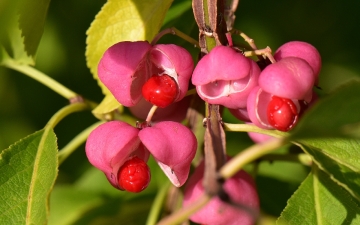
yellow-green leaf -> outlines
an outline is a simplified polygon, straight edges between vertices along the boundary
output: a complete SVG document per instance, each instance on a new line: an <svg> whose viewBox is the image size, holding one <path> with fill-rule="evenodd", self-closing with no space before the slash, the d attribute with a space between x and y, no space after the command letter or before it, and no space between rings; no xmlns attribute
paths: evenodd
<svg viewBox="0 0 360 225"><path fill-rule="evenodd" d="M122 109L122 105L117 101L113 95L109 94L105 96L105 97L102 101L92 112L94 116L101 120L108 120L112 118L108 118L108 115L111 115L112 112L117 109L119 109L120 112Z"/></svg>

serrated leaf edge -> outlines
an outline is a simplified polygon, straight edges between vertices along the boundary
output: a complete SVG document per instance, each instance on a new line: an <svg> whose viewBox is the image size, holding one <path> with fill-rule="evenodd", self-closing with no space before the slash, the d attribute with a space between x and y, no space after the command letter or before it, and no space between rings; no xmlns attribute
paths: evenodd
<svg viewBox="0 0 360 225"><path fill-rule="evenodd" d="M353 192L349 186L343 183L338 180L328 171L323 167L321 163L314 159L314 158L311 154L307 152L305 148L302 147L302 144L300 144L300 146L312 159L318 167L320 169L325 172L325 173L329 175L330 179L350 193L351 197L352 196L360 202L360 196ZM327 156L329 155L327 154L326 154L318 148L313 146L311 146L311 147L316 149ZM343 165L347 165L345 164L339 163L339 164ZM333 158L329 156L329 158L333 159ZM339 161L334 160L337 162ZM304 145L308 146L305 144L304 144ZM350 166L349 168L351 168ZM356 169L355 171L357 171Z"/></svg>
<svg viewBox="0 0 360 225"><path fill-rule="evenodd" d="M286 211L289 205L290 206L291 204L289 202L295 194L300 191L300 189L302 186L305 180L306 181L311 175L312 177L312 172L310 172L307 176L302 182L299 186L298 188L291 196L287 201L287 203L284 209L281 213L279 217L278 217L276 221L276 225L285 225L284 223L280 223L280 221L279 221L282 216L283 213L286 212Z"/></svg>

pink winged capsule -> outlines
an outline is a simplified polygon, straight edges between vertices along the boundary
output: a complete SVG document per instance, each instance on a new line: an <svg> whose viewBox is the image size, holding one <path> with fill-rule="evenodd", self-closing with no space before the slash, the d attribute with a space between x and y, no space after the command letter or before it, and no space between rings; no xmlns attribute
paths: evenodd
<svg viewBox="0 0 360 225"><path fill-rule="evenodd" d="M194 67L193 61L191 56L188 51L181 47L173 44L159 44L152 47L150 52L149 59L154 67L152 69L153 73L157 70L161 70L157 73L159 74L163 73L168 75L174 79L178 85L179 90L179 94L175 100L175 102L179 101L184 98L188 89L189 80L190 80Z"/></svg>
<svg viewBox="0 0 360 225"><path fill-rule="evenodd" d="M264 129L274 129L274 127L270 124L268 116L268 107L271 100L274 95L265 91L261 88L258 86L251 91L247 100L247 105L248 115L252 123L257 126ZM296 108L296 112L299 114L301 109L300 102L296 99L291 99L292 102Z"/></svg>
<svg viewBox="0 0 360 225"><path fill-rule="evenodd" d="M139 130L124 122L118 121L112 121L103 124L94 129L88 137L85 148L88 159L91 164L105 173L106 177L113 186L119 189L117 176L119 168L123 165L126 160L133 156L136 156L146 162L147 162L150 154L142 144L138 136Z"/></svg>
<svg viewBox="0 0 360 225"><path fill-rule="evenodd" d="M313 69L316 80L320 72L322 63L320 54L316 48L310 44L306 42L298 41L292 41L284 44L277 49L274 55L274 58L278 61L284 58L289 57L297 57L302 59L309 63L309 64L312 68Z"/></svg>
<svg viewBox="0 0 360 225"><path fill-rule="evenodd" d="M119 102L123 105L128 107L133 106L142 98L141 91L142 86L151 75L147 73L146 64L146 55L152 46L148 42L144 41L132 42L127 41L123 42L120 42L107 49L100 61L98 65L98 76L102 83L107 87L117 100Z"/></svg>
<svg viewBox="0 0 360 225"><path fill-rule="evenodd" d="M197 92L202 99L207 102L213 104L219 104L229 108L242 108L246 107L246 100L248 95L252 88L256 86L259 74L260 74L260 69L255 62L229 47L223 46L217 46L208 54L201 59L194 70L192 78L192 82L196 87Z"/></svg>
<svg viewBox="0 0 360 225"><path fill-rule="evenodd" d="M117 43L106 50L98 65L98 76L101 81L121 104L128 107L134 106L143 98L141 90L146 81L154 75L158 75L167 74L175 80L178 86L179 93L174 102L180 101L186 94L188 88L188 84L194 67L191 55L182 47L171 44L162 44L151 46L148 42L144 41L131 42L126 41Z"/></svg>
<svg viewBox="0 0 360 225"><path fill-rule="evenodd" d="M197 147L197 143L196 138L190 129L179 123L170 121L165 121L155 124L154 126L143 129L139 132L139 138L144 145L151 153L156 161L173 184L178 187L182 186L185 182L187 180L190 169L191 163L195 155Z"/></svg>
<svg viewBox="0 0 360 225"><path fill-rule="evenodd" d="M266 129L273 129L271 125L269 123L267 117L267 108L272 96L272 95L264 91L259 87L255 87L251 92L248 97L247 102L247 108L248 116L250 119L252 123L261 128Z"/></svg>
<svg viewBox="0 0 360 225"><path fill-rule="evenodd" d="M161 168L173 184L178 187L184 184L187 179L190 170L191 162L195 155L197 147L197 142L195 136L190 129L179 123L170 121L164 121L142 129L141 130L121 121L112 121L103 124L94 129L89 136L86 143L86 154L91 164L104 172L110 183L116 188L121 189L118 184L118 180L117 176L120 168L126 161L135 156L147 163L150 152Z"/></svg>
<svg viewBox="0 0 360 225"><path fill-rule="evenodd" d="M259 86L265 91L272 94L283 98L303 100L310 101L312 94L312 88L314 85L315 80L314 73L312 69L308 63L304 60L299 58L293 57L284 58L277 62L269 65L261 72L259 79Z"/></svg>

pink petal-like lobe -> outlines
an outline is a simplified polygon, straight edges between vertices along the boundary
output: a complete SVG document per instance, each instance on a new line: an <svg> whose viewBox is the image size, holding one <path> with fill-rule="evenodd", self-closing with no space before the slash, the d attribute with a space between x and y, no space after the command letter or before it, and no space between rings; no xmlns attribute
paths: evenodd
<svg viewBox="0 0 360 225"><path fill-rule="evenodd" d="M142 96L141 93L141 88L146 81L151 75L147 72L146 63L147 53L152 47L148 42L144 41L130 42L126 41L124 42L120 42L108 48L102 57L98 65L98 76L101 81L121 104L128 107L133 106L139 101Z"/></svg>
<svg viewBox="0 0 360 225"><path fill-rule="evenodd" d="M273 129L271 125L269 123L267 117L267 107L271 99L272 95L268 93L263 91L260 87L256 86L251 92L248 97L247 102L247 107L248 115L252 123L253 123L257 126L264 129Z"/></svg>
<svg viewBox="0 0 360 225"><path fill-rule="evenodd" d="M217 80L223 80L228 81L241 79L248 76L250 68L250 64L247 58L240 53L236 51L229 47L223 46L218 46L213 48L210 53L204 56L198 63L193 73L192 79L192 83L196 86L200 85L204 85L211 82L215 82Z"/></svg>
<svg viewBox="0 0 360 225"><path fill-rule="evenodd" d="M202 58L196 67L193 74L192 82L196 87L197 92L202 99L207 102L213 104L220 104L229 108L242 108L246 107L246 99L252 88L257 85L258 78L261 71L257 64L252 60L247 58L240 53L229 47L221 46L217 46L207 55Z"/></svg>
<svg viewBox="0 0 360 225"><path fill-rule="evenodd" d="M146 163L149 157L149 153L141 143L138 137L139 130L124 122L118 121L111 121L100 125L91 132L86 142L85 150L89 161L92 165L104 172L109 181L114 187L118 188L117 175L118 170L125 161L130 157L135 155L145 161Z"/></svg>
<svg viewBox="0 0 360 225"><path fill-rule="evenodd" d="M146 148L150 151L154 158L173 184L178 187L182 186L185 182L187 180L190 169L191 162L195 155L197 147L197 143L195 135L191 131L190 129L179 123L170 121L164 121L156 124L154 126L143 129L139 132L139 138Z"/></svg>
<svg viewBox="0 0 360 225"><path fill-rule="evenodd" d="M316 48L310 44L306 42L298 41L292 41L284 44L277 49L274 55L275 60L279 61L280 60L287 57L296 57L306 60L312 68L316 77L319 75L321 68L322 63L320 54Z"/></svg>
<svg viewBox="0 0 360 225"><path fill-rule="evenodd" d="M155 72L166 74L173 78L177 83L179 88L179 92L177 98L176 96L175 102L180 101L185 96L188 89L188 84L194 68L193 60L189 52L185 49L179 46L172 44L157 44L150 50L149 60L152 64L152 73L157 73Z"/></svg>
<svg viewBox="0 0 360 225"><path fill-rule="evenodd" d="M305 60L299 58L293 57L284 58L277 62L269 65L261 72L259 79L259 86L265 91L272 94L283 98L303 100L308 100L304 98L311 98L311 95L309 95L312 91L314 84L315 79L313 70Z"/></svg>
<svg viewBox="0 0 360 225"><path fill-rule="evenodd" d="M235 117L240 120L245 122L249 122L251 121L248 114L247 108L240 108L236 109L229 109L230 113Z"/></svg>

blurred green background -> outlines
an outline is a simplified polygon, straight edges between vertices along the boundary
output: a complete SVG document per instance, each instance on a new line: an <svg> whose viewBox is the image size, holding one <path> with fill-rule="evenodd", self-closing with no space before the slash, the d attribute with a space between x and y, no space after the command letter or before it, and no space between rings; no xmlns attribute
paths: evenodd
<svg viewBox="0 0 360 225"><path fill-rule="evenodd" d="M236 22L234 27L243 31L254 40L259 48L271 47L274 51L282 44L288 41L297 40L305 41L314 45L322 55L323 63L319 85L325 93L329 91L347 80L360 75L360 66L358 52L360 48L360 15L357 11L360 7L360 1L338 1L332 0L304 1L300 0L288 1L242 0L238 8ZM85 47L86 31L97 13L106 1L102 0L87 1L82 0L51 1L43 37L41 41L36 59L36 67L64 85L89 99L100 102L103 96L85 63ZM0 149L4 149L16 141L42 128L56 111L67 104L68 101L37 82L19 73L0 67ZM275 163L271 164L265 162L260 165L257 181L263 209L267 213L274 216L278 216L292 193L306 176L306 169L296 164L290 163ZM81 112L68 117L59 124L55 130L58 137L59 149L67 143L77 134L91 124L97 121L90 112ZM58 184L72 184L90 168L84 153L84 146L82 146L60 166ZM191 1L185 1L175 0L173 4L184 11L180 16L173 18L169 14L164 27L174 26L196 38L198 31L190 9ZM230 133L227 138L229 150L232 155L252 143L246 134ZM178 43L188 48L192 47L176 37L168 36L160 40L165 43ZM225 121L238 122L226 113ZM147 193L151 195L156 188L152 188ZM192 48L192 54L197 54Z"/></svg>

